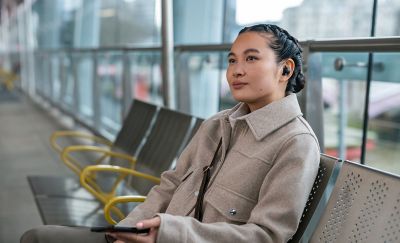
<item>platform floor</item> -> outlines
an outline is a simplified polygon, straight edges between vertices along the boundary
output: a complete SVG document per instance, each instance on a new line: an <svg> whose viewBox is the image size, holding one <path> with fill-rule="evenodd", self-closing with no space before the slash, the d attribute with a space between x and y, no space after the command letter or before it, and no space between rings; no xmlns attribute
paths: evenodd
<svg viewBox="0 0 400 243"><path fill-rule="evenodd" d="M7 93L3 90L0 90L0 242L19 242L20 237L23 232L37 225L41 225L42 222L27 180L27 175L57 175L64 176L73 174L62 163L55 152L51 148L49 141L50 134L54 131L63 128L56 121L52 115L35 105L25 97L14 93Z"/></svg>

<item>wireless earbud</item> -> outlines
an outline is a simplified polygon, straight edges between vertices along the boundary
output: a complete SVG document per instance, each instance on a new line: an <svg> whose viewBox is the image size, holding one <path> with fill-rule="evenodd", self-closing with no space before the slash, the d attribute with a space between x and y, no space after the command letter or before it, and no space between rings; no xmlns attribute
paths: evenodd
<svg viewBox="0 0 400 243"><path fill-rule="evenodd" d="M286 76L287 75L290 73L290 69L286 66L283 67L282 75Z"/></svg>

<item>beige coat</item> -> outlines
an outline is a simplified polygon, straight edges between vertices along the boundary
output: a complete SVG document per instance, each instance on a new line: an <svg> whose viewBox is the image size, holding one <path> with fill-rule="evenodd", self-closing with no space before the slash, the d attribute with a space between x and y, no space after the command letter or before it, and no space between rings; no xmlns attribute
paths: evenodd
<svg viewBox="0 0 400 243"><path fill-rule="evenodd" d="M316 137L307 122L303 118L295 95L293 94L246 115L247 109L246 104L240 104L229 110L221 112L204 122L199 130L180 157L176 169L163 173L161 184L151 190L146 201L134 209L119 225L134 225L138 220L152 217L157 214L161 217L161 225L159 229L157 242L273 242L286 242L295 232L309 193L317 173L319 162L319 147ZM194 207L203 175L202 168L210 163L221 137L222 141L221 151L217 157L217 163L214 167L209 187L204 198L204 212L203 223L191 217L194 213Z"/></svg>

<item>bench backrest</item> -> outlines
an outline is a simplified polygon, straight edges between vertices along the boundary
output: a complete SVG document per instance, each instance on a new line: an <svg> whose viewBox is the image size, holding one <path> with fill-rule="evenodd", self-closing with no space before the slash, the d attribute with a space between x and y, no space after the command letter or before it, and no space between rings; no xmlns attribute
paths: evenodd
<svg viewBox="0 0 400 243"><path fill-rule="evenodd" d="M330 193L326 190L328 186L333 184L335 180L335 170L338 166L339 160L336 158L323 154L321 154L319 168L318 173L313 185L312 190L309 195L306 205L303 211L303 214L300 220L300 223L297 230L295 234L289 242L307 242L306 237L307 239L315 226L314 220L315 222L314 216L320 209L326 202L329 195L326 194Z"/></svg>
<svg viewBox="0 0 400 243"><path fill-rule="evenodd" d="M137 161L135 169L141 172L147 173L155 176L160 177L161 173L169 169L176 158L181 147L185 140L185 138L190 131L191 123L193 117L187 114L182 113L164 108L161 107L154 125L143 146L140 150L137 156ZM142 179L134 177L132 177L130 181L131 185L142 195L147 195L148 191L154 185Z"/></svg>
<svg viewBox="0 0 400 243"><path fill-rule="evenodd" d="M139 147L142 141L145 137L147 132L151 127L152 122L157 113L158 106L141 101L135 99L132 104L128 113L116 138L114 142L114 146L117 151L122 150L122 151L131 155L134 155Z"/></svg>
<svg viewBox="0 0 400 243"><path fill-rule="evenodd" d="M359 164L347 161L344 161L334 188L327 205L310 242L400 242L400 177Z"/></svg>

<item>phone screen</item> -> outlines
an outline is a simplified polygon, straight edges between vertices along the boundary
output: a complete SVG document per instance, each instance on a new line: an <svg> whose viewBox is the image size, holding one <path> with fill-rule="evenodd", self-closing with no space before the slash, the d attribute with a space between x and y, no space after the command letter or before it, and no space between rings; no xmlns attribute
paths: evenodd
<svg viewBox="0 0 400 243"><path fill-rule="evenodd" d="M94 226L96 227L92 227L89 229L93 232L123 232L141 234L145 234L149 233L150 229L139 229L135 227L116 226Z"/></svg>

